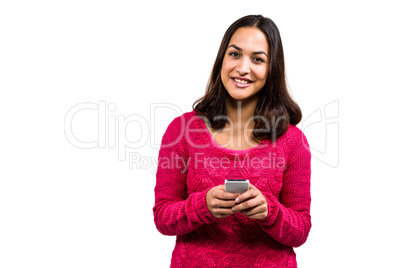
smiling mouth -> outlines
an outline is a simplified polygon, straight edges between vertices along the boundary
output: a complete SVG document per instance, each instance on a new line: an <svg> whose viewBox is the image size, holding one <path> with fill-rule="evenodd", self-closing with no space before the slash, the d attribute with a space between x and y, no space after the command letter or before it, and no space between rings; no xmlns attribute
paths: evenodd
<svg viewBox="0 0 402 268"><path fill-rule="evenodd" d="M235 85L239 87L245 87L253 83L253 81L246 79L237 78L233 77L232 80L233 80Z"/></svg>
<svg viewBox="0 0 402 268"><path fill-rule="evenodd" d="M238 83L244 84L248 84L252 82L253 81L240 79L236 78L233 78L234 81Z"/></svg>

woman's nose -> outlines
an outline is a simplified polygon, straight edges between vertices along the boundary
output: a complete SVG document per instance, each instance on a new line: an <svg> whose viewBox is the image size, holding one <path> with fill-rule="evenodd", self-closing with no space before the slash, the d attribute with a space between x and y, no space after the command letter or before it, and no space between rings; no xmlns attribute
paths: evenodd
<svg viewBox="0 0 402 268"><path fill-rule="evenodd" d="M239 63L236 70L237 70L237 71L240 75L244 75L249 73L250 71L250 65L249 60L245 57L243 57L239 62Z"/></svg>

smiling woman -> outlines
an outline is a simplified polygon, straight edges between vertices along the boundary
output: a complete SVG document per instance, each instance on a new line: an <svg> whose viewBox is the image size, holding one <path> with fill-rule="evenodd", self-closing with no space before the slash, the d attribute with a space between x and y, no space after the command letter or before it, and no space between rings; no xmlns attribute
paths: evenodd
<svg viewBox="0 0 402 268"><path fill-rule="evenodd" d="M237 30L230 40L222 65L221 76L222 82L230 96L227 101L251 99L256 103L258 99L257 93L261 90L265 83L268 71L268 43L266 37L258 28L250 27L244 27Z"/></svg>
<svg viewBox="0 0 402 268"><path fill-rule="evenodd" d="M297 125L303 116L299 107L290 96L286 85L284 56L281 38L279 30L272 20L259 15L250 15L242 18L234 22L227 30L222 40L204 96L199 99L194 103L193 108L197 113L204 116L213 130L220 130L229 126L229 122L233 117L233 112L237 112L240 101L242 106L243 121L253 116L253 125L249 126L253 136L249 137L256 142L266 139L274 140L285 133L289 124ZM253 98L241 98L248 95L240 90L229 91L227 86L234 85L233 89L240 88L248 80L264 77L266 78L252 88L259 94ZM232 95L231 92L237 93Z"/></svg>
<svg viewBox="0 0 402 268"><path fill-rule="evenodd" d="M163 234L177 236L170 267L297 267L296 257L293 247L298 247L306 241L311 227L310 210L310 166L311 156L305 135L295 126L301 119L301 109L290 97L286 86L283 51L279 30L271 20L259 15L240 18L230 26L224 36L207 87L205 95L194 103L193 110L174 119L169 125L163 137L158 159L158 167L156 176L154 218L157 229ZM242 194L226 192L224 184L227 179L249 180L249 189Z"/></svg>

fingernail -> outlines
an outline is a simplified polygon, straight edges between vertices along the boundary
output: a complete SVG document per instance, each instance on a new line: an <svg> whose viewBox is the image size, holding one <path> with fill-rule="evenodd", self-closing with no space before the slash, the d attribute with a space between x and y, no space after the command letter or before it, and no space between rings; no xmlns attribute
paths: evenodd
<svg viewBox="0 0 402 268"><path fill-rule="evenodd" d="M235 211L235 207L232 207L232 211L236 212Z"/></svg>
<svg viewBox="0 0 402 268"><path fill-rule="evenodd" d="M239 202L239 198L237 197L235 200L235 202Z"/></svg>

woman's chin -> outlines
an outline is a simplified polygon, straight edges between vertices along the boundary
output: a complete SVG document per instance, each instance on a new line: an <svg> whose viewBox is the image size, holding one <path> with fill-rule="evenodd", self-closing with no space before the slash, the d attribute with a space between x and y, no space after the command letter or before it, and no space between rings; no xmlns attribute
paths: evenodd
<svg viewBox="0 0 402 268"><path fill-rule="evenodd" d="M256 94L252 95L242 94L230 94L229 92L228 96L229 96L228 100L232 102L241 102L257 100L258 99L258 95Z"/></svg>

